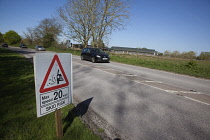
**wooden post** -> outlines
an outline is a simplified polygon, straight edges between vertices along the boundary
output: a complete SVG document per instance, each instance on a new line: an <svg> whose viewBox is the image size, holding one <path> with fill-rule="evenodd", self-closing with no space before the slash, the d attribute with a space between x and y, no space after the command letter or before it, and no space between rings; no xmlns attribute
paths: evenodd
<svg viewBox="0 0 210 140"><path fill-rule="evenodd" d="M63 136L62 122L62 117L61 110L59 109L55 111L55 115L56 127L56 131L57 139L60 140Z"/></svg>

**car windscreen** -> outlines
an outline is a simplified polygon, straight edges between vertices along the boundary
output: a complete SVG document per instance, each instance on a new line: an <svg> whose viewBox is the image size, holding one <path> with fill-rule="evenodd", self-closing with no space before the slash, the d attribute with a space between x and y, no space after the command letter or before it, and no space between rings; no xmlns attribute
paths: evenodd
<svg viewBox="0 0 210 140"><path fill-rule="evenodd" d="M94 52L99 53L105 53L100 49L93 49Z"/></svg>

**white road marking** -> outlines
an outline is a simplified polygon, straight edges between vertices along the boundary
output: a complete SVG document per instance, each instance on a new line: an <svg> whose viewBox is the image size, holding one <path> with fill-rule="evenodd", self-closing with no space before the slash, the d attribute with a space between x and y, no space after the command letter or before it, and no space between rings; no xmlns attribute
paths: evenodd
<svg viewBox="0 0 210 140"><path fill-rule="evenodd" d="M207 105L210 105L210 104L197 100L186 96L184 96L184 97L197 102Z"/></svg>
<svg viewBox="0 0 210 140"><path fill-rule="evenodd" d="M150 80L152 81L148 80L142 81L141 82L136 80L131 80L137 83L141 84L154 88L164 91L168 93L183 93L198 94L202 94L204 93L189 91L184 91L168 90L157 87L147 84L148 83L163 83L160 81L154 81ZM118 75L123 76L120 78L130 79L125 77L128 76L136 76L138 75L126 74L116 74L105 70L112 70L120 72L124 73L123 72L118 70L112 69L100 69L104 67L102 67L98 66L100 67L95 67L93 66L92 68L103 71L104 72L114 75ZM210 104L204 102L188 97L184 95L182 96L184 97L191 100L207 105L210 105ZM74 63L77 63L84 66L84 65L87 66L91 66L93 65L88 65L77 62Z"/></svg>

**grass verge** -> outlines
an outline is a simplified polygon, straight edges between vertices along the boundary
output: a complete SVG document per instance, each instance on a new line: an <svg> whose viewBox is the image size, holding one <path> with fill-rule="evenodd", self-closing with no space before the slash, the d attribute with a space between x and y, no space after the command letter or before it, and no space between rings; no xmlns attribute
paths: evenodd
<svg viewBox="0 0 210 140"><path fill-rule="evenodd" d="M145 67L155 69L162 70L166 71L171 72L193 76L201 78L210 79L210 61L192 60L182 59L170 58L164 57L144 56L137 55L121 54L110 53L111 59L111 61L113 61L127 64Z"/></svg>
<svg viewBox="0 0 210 140"><path fill-rule="evenodd" d="M54 113L51 113L45 116L38 118L36 116L36 107L35 94L34 79L33 64L22 56L12 51L6 49L0 48L0 82L1 86L0 91L0 137L1 140L8 140L12 139L19 140L39 139L44 140L56 140L55 119ZM63 126L65 131L63 139L66 140L98 140L101 138L93 134L91 130L86 127L81 121L79 117L75 115L74 106L71 104L61 109L62 113L63 122Z"/></svg>
<svg viewBox="0 0 210 140"><path fill-rule="evenodd" d="M171 72L192 76L200 78L210 79L210 61L195 60L181 59L177 58L161 57L147 56L135 55L125 54L109 53L110 57L111 57L111 61L127 64L132 65L144 67ZM60 48L50 47L52 48L47 48L47 50L56 52L61 53L73 53L71 54L76 55L80 56L81 52L81 50L77 50L66 48ZM29 46L29 48L34 48L33 46Z"/></svg>
<svg viewBox="0 0 210 140"><path fill-rule="evenodd" d="M80 56L81 54L81 50L72 49L68 48L60 48L50 47L52 48L47 48L47 50L60 53L71 53L71 54Z"/></svg>
<svg viewBox="0 0 210 140"><path fill-rule="evenodd" d="M162 57L147 56L135 55L125 54L109 53L110 57L111 57L111 61L118 62L126 64L144 67L160 70L169 71L167 72L172 72L180 74L188 75L200 78L210 79L210 61L193 60L183 59L172 58ZM47 50L48 50L60 53L73 53L71 54L76 55L80 56L81 52L81 50L77 50L65 48L47 48Z"/></svg>

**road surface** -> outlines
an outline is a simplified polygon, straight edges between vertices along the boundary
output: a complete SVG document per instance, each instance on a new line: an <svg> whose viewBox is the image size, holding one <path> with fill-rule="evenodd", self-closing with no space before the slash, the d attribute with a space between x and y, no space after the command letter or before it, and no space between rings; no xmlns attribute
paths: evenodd
<svg viewBox="0 0 210 140"><path fill-rule="evenodd" d="M80 102L89 100L89 109L96 113L101 118L107 122L110 126L114 128L121 138L135 140L149 140L153 139L168 140L178 140L182 139L193 140L210 140L210 80L201 79L167 72L140 67L132 66L113 62L109 63L93 63L89 61L81 61L79 56L73 56L73 90L74 98ZM23 49L8 47L11 49L18 51L23 54L29 59L33 56L35 51L32 49ZM46 52L38 52L42 54ZM112 137L113 139L117 137Z"/></svg>

